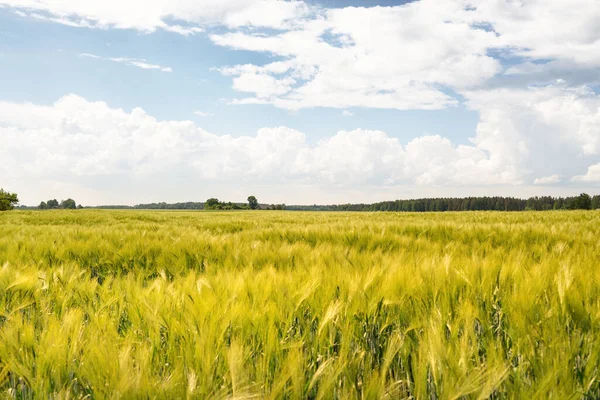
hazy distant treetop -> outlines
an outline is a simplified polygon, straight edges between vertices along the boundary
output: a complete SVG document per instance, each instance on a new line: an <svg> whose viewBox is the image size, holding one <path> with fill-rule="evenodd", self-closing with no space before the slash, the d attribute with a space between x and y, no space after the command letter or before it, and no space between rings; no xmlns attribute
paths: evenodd
<svg viewBox="0 0 600 400"><path fill-rule="evenodd" d="M61 208L66 209L76 209L76 203L73 199L69 198L67 199L62 201L60 205L61 205Z"/></svg>

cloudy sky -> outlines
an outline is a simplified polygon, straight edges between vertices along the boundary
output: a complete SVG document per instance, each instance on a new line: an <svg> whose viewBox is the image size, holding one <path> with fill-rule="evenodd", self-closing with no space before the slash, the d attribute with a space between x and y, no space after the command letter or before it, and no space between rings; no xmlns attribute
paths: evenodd
<svg viewBox="0 0 600 400"><path fill-rule="evenodd" d="M363 202L429 196L510 195L522 197L539 194L563 195L600 192L600 6L597 0L368 0L281 1L277 0L0 0L0 187L19 193L22 204L36 204L49 198L71 197L84 204L132 204L155 201L202 201L209 197L242 202L251 193L262 202L296 204Z"/></svg>

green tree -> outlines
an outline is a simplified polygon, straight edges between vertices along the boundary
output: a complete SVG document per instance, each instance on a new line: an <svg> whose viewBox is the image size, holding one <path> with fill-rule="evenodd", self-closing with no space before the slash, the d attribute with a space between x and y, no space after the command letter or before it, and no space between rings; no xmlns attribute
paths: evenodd
<svg viewBox="0 0 600 400"><path fill-rule="evenodd" d="M48 200L47 203L48 208L54 209L52 208L58 208L59 204L57 200L55 199L51 199L53 200Z"/></svg>
<svg viewBox="0 0 600 400"><path fill-rule="evenodd" d="M47 203L42 201L38 207L39 209L43 209L44 210L48 208L48 207Z"/></svg>
<svg viewBox="0 0 600 400"><path fill-rule="evenodd" d="M218 199L216 198L208 198L210 199L206 200L205 207L207 209L217 209L220 204Z"/></svg>
<svg viewBox="0 0 600 400"><path fill-rule="evenodd" d="M595 195L597 196L593 196L591 204L591 208L595 210L596 209L600 209L600 195Z"/></svg>
<svg viewBox="0 0 600 400"><path fill-rule="evenodd" d="M556 210L560 210L564 208L563 199L561 198L559 198L555 200L553 208Z"/></svg>
<svg viewBox="0 0 600 400"><path fill-rule="evenodd" d="M62 209L76 209L76 203L73 199L69 198L67 199L62 201L60 205Z"/></svg>
<svg viewBox="0 0 600 400"><path fill-rule="evenodd" d="M17 203L19 202L18 197L16 193L12 193L5 191L2 189L0 189L0 211L3 211L12 210Z"/></svg>
<svg viewBox="0 0 600 400"><path fill-rule="evenodd" d="M250 209L254 209L252 210L258 209L259 205L258 201L255 196L252 195L247 198Z"/></svg>
<svg viewBox="0 0 600 400"><path fill-rule="evenodd" d="M591 202L592 204L591 198L588 194L584 193L583 193L574 199L573 205L573 209L584 209L588 210L591 209Z"/></svg>

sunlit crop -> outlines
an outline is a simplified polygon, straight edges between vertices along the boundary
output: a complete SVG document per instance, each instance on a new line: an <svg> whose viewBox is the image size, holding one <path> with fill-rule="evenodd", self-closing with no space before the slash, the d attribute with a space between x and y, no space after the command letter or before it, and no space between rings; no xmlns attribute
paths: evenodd
<svg viewBox="0 0 600 400"><path fill-rule="evenodd" d="M80 211L14 212L0 214L0 397L17 398L386 398L450 399L469 398L600 398L600 213L591 211L506 213L486 212L414 214L405 213L195 212Z"/></svg>

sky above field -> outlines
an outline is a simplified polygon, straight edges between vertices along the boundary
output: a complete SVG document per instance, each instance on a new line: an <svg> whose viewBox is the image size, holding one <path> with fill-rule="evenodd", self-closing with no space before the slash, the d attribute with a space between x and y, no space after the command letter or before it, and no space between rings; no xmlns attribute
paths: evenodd
<svg viewBox="0 0 600 400"><path fill-rule="evenodd" d="M209 197L243 202L250 193L265 203L307 204L371 202L401 198L482 195L565 195L600 192L600 8L598 0L473 0L366 1L350 0L297 1L269 0L0 0L0 187L18 193L22 203L33 205L50 198L72 198L85 205L188 201L202 201Z"/></svg>

